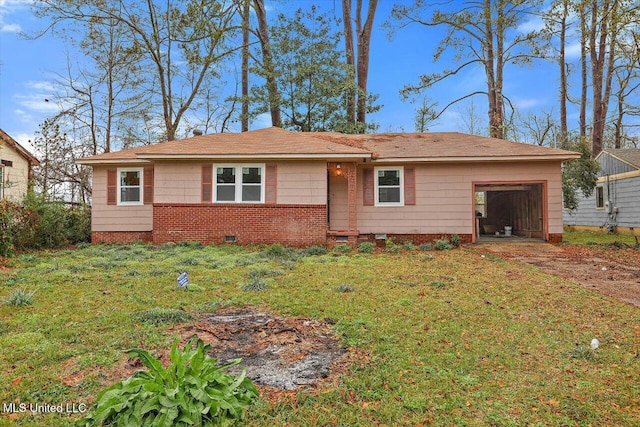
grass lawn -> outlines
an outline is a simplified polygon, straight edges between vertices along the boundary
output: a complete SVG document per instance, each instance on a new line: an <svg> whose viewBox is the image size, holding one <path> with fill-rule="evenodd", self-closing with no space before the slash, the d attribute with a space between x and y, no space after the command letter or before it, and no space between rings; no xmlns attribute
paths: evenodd
<svg viewBox="0 0 640 427"><path fill-rule="evenodd" d="M279 247L255 248L188 245L160 246L92 246L71 250L23 254L11 259L0 273L0 300L5 301L18 289L34 292L31 306L0 305L0 404L72 404L92 404L96 394L110 384L104 373L123 358L122 350L138 346L154 350L168 348L176 338L167 332L167 326L139 323L133 313L154 308L183 309L194 315L225 306L254 305L284 315L331 319L345 346L356 347L363 356L340 377L336 387L304 389L290 398L272 402L262 400L249 411L250 426L494 425L600 425L631 426L640 424L640 313L638 309L544 273L529 265L509 262L465 248L448 251L403 251L399 253L362 254L355 252L305 256ZM0 413L0 425L56 426L73 424L78 415L33 414L27 410L21 414ZM263 276L269 288L261 291L242 290L257 270L274 272ZM176 276L186 270L195 289L186 291L177 287ZM78 384L66 385L64 379L80 372L89 372ZM595 352L588 348L593 337L602 343Z"/></svg>

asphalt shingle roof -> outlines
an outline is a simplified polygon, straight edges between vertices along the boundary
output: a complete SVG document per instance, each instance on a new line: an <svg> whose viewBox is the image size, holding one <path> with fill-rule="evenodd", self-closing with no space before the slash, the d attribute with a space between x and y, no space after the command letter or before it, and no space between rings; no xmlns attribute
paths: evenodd
<svg viewBox="0 0 640 427"><path fill-rule="evenodd" d="M350 135L328 132L301 133L293 132L274 127L241 133L222 133L205 135L89 157L80 160L79 163L94 163L159 159L235 157L290 157L303 156L310 158L334 157L338 156L370 158L375 160L390 159L410 159L428 161L484 160L535 159L550 159L563 160L576 157L577 153L492 138L482 137L454 132L426 133L390 133Z"/></svg>

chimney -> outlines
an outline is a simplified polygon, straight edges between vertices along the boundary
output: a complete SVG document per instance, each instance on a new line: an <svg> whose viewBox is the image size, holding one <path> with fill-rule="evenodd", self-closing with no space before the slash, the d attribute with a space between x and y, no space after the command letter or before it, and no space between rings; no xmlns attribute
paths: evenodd
<svg viewBox="0 0 640 427"><path fill-rule="evenodd" d="M194 129L193 131L193 135L195 136L199 136L203 135L203 131L198 129Z"/></svg>

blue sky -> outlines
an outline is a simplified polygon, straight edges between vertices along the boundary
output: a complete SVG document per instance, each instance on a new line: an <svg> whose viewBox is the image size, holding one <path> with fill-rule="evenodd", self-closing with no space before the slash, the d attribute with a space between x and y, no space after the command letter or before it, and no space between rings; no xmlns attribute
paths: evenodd
<svg viewBox="0 0 640 427"><path fill-rule="evenodd" d="M65 74L68 49L58 40L48 36L35 40L28 40L19 36L19 31L30 32L42 27L43 23L38 21L31 13L28 2L20 0L0 0L0 127L26 147L43 120L57 112L56 104L45 101L52 98L56 77ZM420 74L438 71L448 64L434 64L432 60L433 51L440 37L433 29L414 24L398 32L391 39L382 25L388 18L392 5L398 1L380 0L374 27L370 63L369 90L379 95L379 103L383 104L382 110L369 118L379 124L379 131L413 131L416 105L402 100L398 92L403 86L416 82ZM509 66L505 83L505 93L524 114L541 108L548 110L557 102L557 72L554 66L538 64L534 67L524 68ZM471 90L485 90L485 76L479 69L467 71L454 79L440 84L428 94L430 99L439 101L441 106ZM460 116L468 111L468 103L450 108L429 130L436 131L466 131ZM268 13L275 14L278 8L285 7L290 10L310 4L309 0L290 0L288 4L274 3ZM341 15L340 0L316 0L323 10L336 12L337 17ZM486 127L485 98L478 95L474 101L476 112ZM252 129L265 125L258 120L252 124ZM539 25L535 20L525 25Z"/></svg>

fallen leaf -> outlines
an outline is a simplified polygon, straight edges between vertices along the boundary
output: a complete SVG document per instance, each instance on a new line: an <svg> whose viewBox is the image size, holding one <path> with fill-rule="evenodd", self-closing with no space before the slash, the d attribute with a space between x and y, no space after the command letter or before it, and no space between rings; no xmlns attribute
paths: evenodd
<svg viewBox="0 0 640 427"><path fill-rule="evenodd" d="M15 386L16 386L22 381L23 377L24 376L20 376L16 378L12 381L12 385Z"/></svg>

